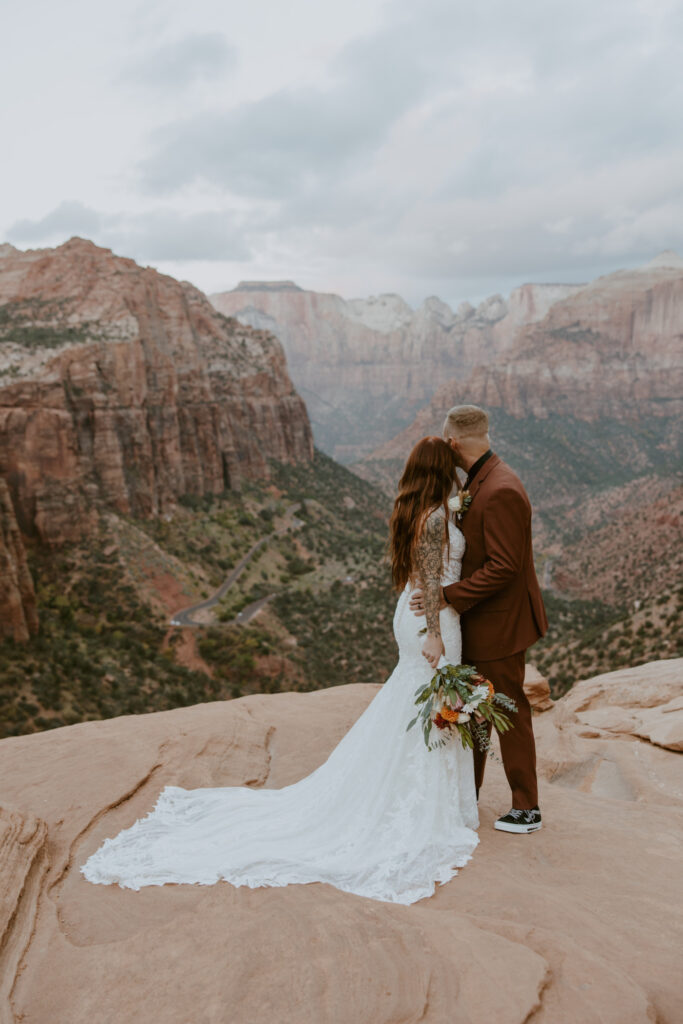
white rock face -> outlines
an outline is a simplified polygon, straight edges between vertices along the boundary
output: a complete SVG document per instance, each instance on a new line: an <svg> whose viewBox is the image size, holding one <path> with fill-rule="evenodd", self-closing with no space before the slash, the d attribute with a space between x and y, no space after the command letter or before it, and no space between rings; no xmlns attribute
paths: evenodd
<svg viewBox="0 0 683 1024"><path fill-rule="evenodd" d="M428 319L440 324L445 327L449 327L453 325L458 318L458 314L454 314L449 305L441 300L436 296L431 296L425 299L418 312Z"/></svg>
<svg viewBox="0 0 683 1024"><path fill-rule="evenodd" d="M493 323L502 319L508 311L507 304L501 295L497 294L486 299L480 303L476 310L477 316L489 322Z"/></svg>
<svg viewBox="0 0 683 1024"><path fill-rule="evenodd" d="M384 294L377 296L372 296L366 299L358 298L347 301L345 313L351 319L373 330L383 333L387 333L407 327L412 321L414 314L413 310L398 294Z"/></svg>
<svg viewBox="0 0 683 1024"><path fill-rule="evenodd" d="M508 303L508 315L512 323L516 325L531 324L542 320L555 302L560 302L579 291L585 285L545 284L525 284L511 291Z"/></svg>
<svg viewBox="0 0 683 1024"><path fill-rule="evenodd" d="M398 436L404 458L407 442L402 433L414 419L419 436L433 432L435 424L422 422L429 403L438 405L437 425L443 421L443 408L462 401L502 409L518 418L569 414L590 422L602 416L620 420L634 403L648 415L673 415L681 372L680 349L683 261L674 253L664 253L642 269L617 271L585 284L526 284L513 290L507 302L500 294L489 297L476 307L462 302L455 311L436 296L429 296L416 311L394 293L346 301L338 295L301 290L292 282L245 282L237 289L208 296L217 309L250 325L267 328L281 340L295 384L307 403L318 445L340 461L355 462L374 453ZM441 401L443 389L450 391L445 403Z"/></svg>
<svg viewBox="0 0 683 1024"><path fill-rule="evenodd" d="M265 328L277 336L285 349L293 381L307 403L319 446L342 462L357 459L409 424L416 411L430 399L439 381L463 374L479 362L497 359L510 343L519 325L506 319L507 305L501 296L494 296L481 303L476 310L468 304L461 305L457 313L436 296L429 296L416 311L398 295L391 293L345 301L339 295L302 290L292 282L243 282L235 290L210 295L211 302L221 312L253 327Z"/></svg>
<svg viewBox="0 0 683 1024"><path fill-rule="evenodd" d="M651 261L645 265L642 269L647 270L654 269L662 267L666 268L683 269L683 259L673 250L666 250L661 253Z"/></svg>
<svg viewBox="0 0 683 1024"><path fill-rule="evenodd" d="M634 423L652 418L667 450L673 451L679 443L683 418L683 361L681 353L681 325L683 321L683 268L665 265L634 270L621 270L583 285L522 286L511 295L508 315L483 332L478 311L463 323L478 327L462 335L472 346L476 338L481 347L468 349L476 364L438 385L429 404L420 409L412 424L369 454L367 464L357 468L366 478L382 484L391 494L406 453L419 438L440 429L446 409L455 404L470 403L492 410L501 410L516 419L563 417L584 424L599 424L607 420L621 422L632 432ZM643 442L637 455L630 453L630 466L647 473L651 458ZM673 255L663 262L675 263Z"/></svg>

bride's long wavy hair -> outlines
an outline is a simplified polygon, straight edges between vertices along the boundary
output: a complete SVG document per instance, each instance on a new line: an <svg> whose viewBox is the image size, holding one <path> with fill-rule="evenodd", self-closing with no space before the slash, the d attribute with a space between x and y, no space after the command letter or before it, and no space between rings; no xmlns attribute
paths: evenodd
<svg viewBox="0 0 683 1024"><path fill-rule="evenodd" d="M455 454L449 444L438 436L427 436L419 441L410 452L400 479L390 521L390 535L389 544L393 582L397 591L402 591L414 574L414 549L428 514L441 505L445 510L444 535L445 544L449 547L448 516L448 500L454 484L458 482Z"/></svg>

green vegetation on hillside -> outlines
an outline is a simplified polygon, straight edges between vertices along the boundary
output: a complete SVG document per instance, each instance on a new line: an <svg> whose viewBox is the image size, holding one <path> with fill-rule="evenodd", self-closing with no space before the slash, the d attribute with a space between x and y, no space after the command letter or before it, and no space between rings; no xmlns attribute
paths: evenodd
<svg viewBox="0 0 683 1024"><path fill-rule="evenodd" d="M70 324L67 319L68 306L65 299L54 299L46 300L35 297L0 305L0 342L12 342L26 348L45 347L50 348L87 341L92 327L89 323Z"/></svg>
<svg viewBox="0 0 683 1024"><path fill-rule="evenodd" d="M87 720L159 710L253 692L312 688L346 682L383 680L396 662L391 625L394 600L384 559L388 505L383 495L319 452L310 466L274 466L271 484L245 484L242 492L184 498L173 516L142 520L118 515L115 537L102 519L99 535L57 551L30 549L29 562L37 593L40 633L26 644L0 643L0 736L16 735ZM146 599L152 577L174 580L188 607L214 591L254 543L265 537L266 543L218 607L217 624L193 629L199 653L214 675L186 667L177 660L186 630L170 626L170 617L157 612ZM238 609L267 593L277 595L264 614L244 627L231 622ZM296 502L301 527L288 534L276 535ZM340 662L339 650L348 643L348 657Z"/></svg>
<svg viewBox="0 0 683 1024"><path fill-rule="evenodd" d="M384 682L398 658L391 626L395 602L386 555L389 498L318 451L312 463L289 466L273 463L270 482L246 483L241 492L183 498L173 514L147 520L117 515L103 516L98 535L59 551L30 548L29 561L37 593L40 633L27 644L0 643L0 736L16 735L92 719L161 710L256 692L307 690L353 682ZM551 627L547 636L527 656L549 679L555 697L566 691L576 679L661 657L683 656L683 589L658 596L638 607L568 599L544 592ZM170 615L158 611L163 587L170 587L170 608L188 607L211 595L254 544L264 541L226 596L214 606L212 624L192 629L170 626ZM234 622L236 614L266 596L270 599L258 616L244 625Z"/></svg>
<svg viewBox="0 0 683 1024"><path fill-rule="evenodd" d="M562 598L548 592L543 594L549 621L548 634L529 651L527 657L549 680L553 697L560 697L579 679L664 658L683 657L683 586L676 591L662 594L645 602L637 608L614 607L597 600L590 601Z"/></svg>
<svg viewBox="0 0 683 1024"><path fill-rule="evenodd" d="M672 418L625 423L605 416L595 423L555 413L541 420L530 415L520 420L499 409L491 409L491 446L520 475L534 506L535 537L543 536L543 546L537 557L538 579L544 579L544 566L559 564L565 575L609 580L608 593L601 592L599 584L593 588L592 600L544 591L550 624L549 635L531 649L527 657L549 678L555 696L564 692L578 679L651 660L683 655L680 597L676 592L675 524L647 536L640 530L628 529L628 507L644 517L654 514L653 495L659 500L655 514L676 523L677 512L674 500L668 507L664 496L673 491L681 470L675 437L680 428ZM402 467L400 459L367 460L356 466L365 479L378 480L389 493ZM614 551L615 540L623 534L625 547ZM557 549L573 552L570 559L557 556ZM570 328L568 340L580 340L577 332ZM633 601L640 597L644 606L636 608ZM603 494L607 498L604 509L599 508Z"/></svg>
<svg viewBox="0 0 683 1024"><path fill-rule="evenodd" d="M520 476L538 513L561 534L564 530L565 502L582 502L587 494L627 482L650 472L668 475L679 469L675 445L662 445L665 424L646 422L630 425L626 431L623 422L605 416L597 424L556 414L540 419L530 416L521 420L495 408L491 413L491 435L494 449Z"/></svg>
<svg viewBox="0 0 683 1024"><path fill-rule="evenodd" d="M391 585L387 555L387 521L391 506L384 495L317 450L313 464L292 466L273 465L274 482L293 500L302 503L297 515L305 525L289 539L303 549L309 558L299 563L300 577L283 588L272 604L274 612L296 644L289 656L299 678L300 689L312 689L353 682L384 682L395 665L397 654L391 626L396 597Z"/></svg>
<svg viewBox="0 0 683 1024"><path fill-rule="evenodd" d="M164 621L138 599L115 555L104 555L105 542L95 540L89 545L72 545L57 554L29 552L29 564L36 586L41 632L24 646L7 640L0 644L0 737L62 726L86 720L160 710L216 698L219 693L213 680L203 673L193 672L175 662L172 651L162 651L162 642L166 629Z"/></svg>

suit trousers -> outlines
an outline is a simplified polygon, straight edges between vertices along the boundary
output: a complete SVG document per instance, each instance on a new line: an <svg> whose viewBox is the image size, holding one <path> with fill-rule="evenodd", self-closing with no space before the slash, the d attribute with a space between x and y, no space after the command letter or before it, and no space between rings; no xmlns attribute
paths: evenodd
<svg viewBox="0 0 683 1024"><path fill-rule="evenodd" d="M512 793L512 807L520 809L532 808L538 805L538 795L536 769L536 755L531 706L524 692L523 685L525 673L525 650L503 658L492 660L469 659L476 665L479 672L493 683L495 690L513 699L517 706L517 712L505 712L510 717L513 727L499 736L503 765ZM475 740L474 755L474 768L477 797L483 781L487 755L480 751ZM490 736L492 723L484 723Z"/></svg>

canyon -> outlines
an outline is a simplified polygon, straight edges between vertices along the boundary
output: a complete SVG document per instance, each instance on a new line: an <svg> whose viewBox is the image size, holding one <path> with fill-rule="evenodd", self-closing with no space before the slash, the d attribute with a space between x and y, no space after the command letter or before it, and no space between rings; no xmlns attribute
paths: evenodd
<svg viewBox="0 0 683 1024"><path fill-rule="evenodd" d="M306 291L290 281L243 281L231 290L208 295L217 309L243 323L275 333L283 344L293 381L307 404L318 446L341 463L353 463L408 425L417 411L431 400L439 381L466 374L477 365L493 363L512 343L521 327L540 321L553 304L577 292L578 285L526 284L513 290L507 301L497 294L475 306L463 301L455 311L436 296L429 296L415 311L396 293L346 300L335 294Z"/></svg>
<svg viewBox="0 0 683 1024"><path fill-rule="evenodd" d="M196 701L199 693L234 695L264 688L311 688L320 677L368 682L386 678L394 655L388 623L393 601L382 557L390 503L407 451L421 435L438 432L450 404L473 401L490 409L493 446L520 474L532 498L538 571L552 608L553 627L532 655L558 695L566 690L578 663L585 674L681 653L680 593L682 535L681 476L683 261L670 252L637 269L617 272L583 285L525 285L473 307L465 302L455 312L432 295L416 312L396 294L357 300L305 291L291 281L247 282L209 299L193 287L75 237L56 249L25 251L0 245L0 566L0 635L25 644L33 636L47 646L21 656L0 648L7 734L79 720ZM306 525L291 550L268 544L227 605L215 608L202 653L155 618L206 599L250 545L259 542L286 500L304 502ZM323 615L329 640L352 634L382 651L371 671L364 666L361 643L351 659L339 643L334 671L315 630ZM238 671L224 661L226 620L267 593L276 595L231 648ZM297 383L307 395L317 438L327 437L338 460L366 456L346 469L313 451L311 426ZM120 616L97 591L98 573L106 573L117 595ZM117 647L122 615L138 638L123 658ZM249 679L250 647L279 649L284 642L287 654L280 661L261 651ZM154 679L141 705L137 678ZM375 606L374 634L367 624L369 594ZM94 696L92 677L113 678ZM67 548L62 564L43 556ZM48 633L37 636L41 607Z"/></svg>
<svg viewBox="0 0 683 1024"><path fill-rule="evenodd" d="M645 267L604 276L552 303L543 316L532 324L520 324L513 342L497 360L479 364L466 378L456 377L442 383L407 428L378 447L353 469L392 492L406 454L419 437L440 432L447 409L456 404L479 404L491 414L492 438L498 452L521 474L537 507L563 506L579 495L642 476L655 469L668 474L680 469L679 451L683 435L683 261L674 254L663 254Z"/></svg>
<svg viewBox="0 0 683 1024"><path fill-rule="evenodd" d="M397 295L351 301L304 291L290 282L241 283L223 312L194 288L76 237L56 249L23 251L0 245L0 726L0 852L0 1018L34 1024L104 1020L223 1020L392 1024L398 1021L540 1024L675 1024L680 1010L681 878L683 715L683 590L680 586L683 485L677 470L681 417L681 315L683 268L675 255L580 286L528 286L454 313L433 297L416 314ZM493 446L521 473L534 501L538 570L546 588L552 631L530 652L525 687L533 705L544 828L531 837L508 836L491 827L510 800L501 764L490 763L480 803L480 844L471 863L429 899L408 908L366 900L320 884L253 890L226 885L150 887L139 892L89 885L77 869L100 843L148 812L164 785L283 787L316 769L367 707L396 661L391 622L395 600L382 559L390 500L406 451L424 433L438 432L448 406L474 400L491 410ZM170 625L174 613L207 597L256 542L260 548L231 591L196 632ZM317 437L352 465L353 473L314 448L311 426L298 386L307 397ZM234 616L266 594L275 595L252 624L234 626ZM294 502L302 528L284 537L282 527Z"/></svg>
<svg viewBox="0 0 683 1024"><path fill-rule="evenodd" d="M554 691L564 692L578 668L595 671L683 653L683 623L680 582L683 569L683 477L680 453L683 440L683 260L667 251L643 267L611 273L552 301L532 324L520 321L514 340L497 359L442 383L409 426L351 467L393 497L407 454L419 437L440 433L448 408L458 404L478 404L489 411L491 446L519 474L531 498L537 569L550 607L551 631L534 650L533 659L550 676Z"/></svg>
<svg viewBox="0 0 683 1024"><path fill-rule="evenodd" d="M57 248L20 251L7 243L0 247L0 462L1 500L0 563L4 565L0 634L24 640L38 627L23 552L23 541L55 547L93 535L102 508L144 518L162 515L173 508L180 496L212 494L239 488L242 480L267 478L269 457L289 463L313 458L312 434L305 405L293 387L280 342L266 331L253 329L218 313L199 290L76 236Z"/></svg>
<svg viewBox="0 0 683 1024"><path fill-rule="evenodd" d="M454 404L475 403L490 411L492 446L521 475L534 505L536 548L545 586L564 596L616 606L636 600L653 602L674 591L680 576L683 533L680 504L683 407L683 259L669 250L639 268L617 271L580 285L524 284L507 297L493 296L475 308L464 302L455 311L432 295L415 311L395 293L347 301L336 295L306 291L290 281L242 281L235 289L209 296L216 307L247 323L266 325L282 338L294 379L308 399L317 443L392 498L408 451L421 436L440 433L446 411ZM677 644L680 637L663 621L655 624ZM385 435L403 419L403 429Z"/></svg>

